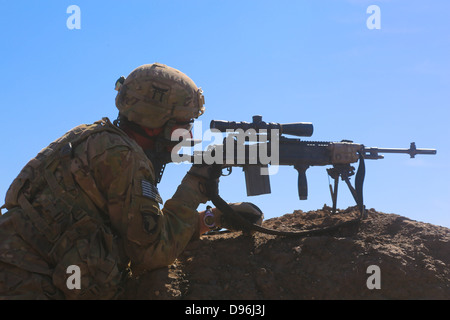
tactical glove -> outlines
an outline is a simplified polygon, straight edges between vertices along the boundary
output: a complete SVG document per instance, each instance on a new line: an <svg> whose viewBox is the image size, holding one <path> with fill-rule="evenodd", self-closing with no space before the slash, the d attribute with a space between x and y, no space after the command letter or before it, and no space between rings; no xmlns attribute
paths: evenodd
<svg viewBox="0 0 450 320"><path fill-rule="evenodd" d="M218 209L209 207L207 210L200 213L201 218L203 218L203 224L211 230L215 230L223 228L230 230L242 230L242 226L240 225L238 221L234 221L232 218L225 215ZM229 203L230 207L239 215L246 220L252 224L261 225L264 218L263 212L255 205L249 202L241 202L239 203Z"/></svg>
<svg viewBox="0 0 450 320"><path fill-rule="evenodd" d="M186 174L176 192L172 198L173 199L185 202L190 208L196 209L200 203L205 203L218 193L218 187L220 172L214 165L192 165L191 169Z"/></svg>

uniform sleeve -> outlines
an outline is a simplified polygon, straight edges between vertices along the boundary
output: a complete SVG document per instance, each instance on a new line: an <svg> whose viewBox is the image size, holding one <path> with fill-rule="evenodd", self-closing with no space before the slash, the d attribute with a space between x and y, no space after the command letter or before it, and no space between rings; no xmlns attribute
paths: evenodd
<svg viewBox="0 0 450 320"><path fill-rule="evenodd" d="M92 147L88 152L95 181L99 183L98 187L105 196L107 210L113 227L122 237L125 252L131 261L132 273L137 274L171 264L184 249L192 237L198 226L198 214L196 207L175 199L170 199L165 202L164 207L160 209L155 190L150 186L154 180L154 173L153 166L143 152L128 145L121 136L100 134L96 139L89 142Z"/></svg>

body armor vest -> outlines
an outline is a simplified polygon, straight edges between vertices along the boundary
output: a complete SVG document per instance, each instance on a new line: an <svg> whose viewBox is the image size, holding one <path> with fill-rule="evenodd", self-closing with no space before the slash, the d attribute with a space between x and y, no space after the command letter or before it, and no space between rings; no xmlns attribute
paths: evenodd
<svg viewBox="0 0 450 320"><path fill-rule="evenodd" d="M123 136L130 141L124 132L110 123L107 117L93 124L76 127L40 151L37 156L27 163L8 189L3 207L10 211L16 232L46 261L53 274L55 285L60 288L66 288L65 276L55 278L55 274L66 275L66 264L82 262L87 266L82 272L88 273L93 269L95 273L92 277L96 279L93 286L84 287L83 293L87 299L91 293L95 297L102 293L108 295L109 290L120 284L122 277L121 273L128 262L126 257L122 256L119 243L110 228L106 199L95 186L95 181L76 153L76 147L87 140L91 135L106 131ZM36 272L31 265L27 267L24 262L21 267ZM138 146L130 143L131 149Z"/></svg>

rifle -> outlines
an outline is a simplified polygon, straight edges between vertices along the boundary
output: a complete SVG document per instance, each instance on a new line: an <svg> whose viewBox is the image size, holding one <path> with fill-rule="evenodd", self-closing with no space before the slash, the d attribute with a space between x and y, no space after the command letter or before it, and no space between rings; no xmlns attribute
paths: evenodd
<svg viewBox="0 0 450 320"><path fill-rule="evenodd" d="M285 124L264 122L261 116L255 115L252 122L241 122L214 120L210 122L210 130L229 134L223 139L223 144L210 146L208 150L197 152L185 159L195 164L205 164L214 165L217 171L217 177L231 174L233 167L242 167L245 175L247 195L252 196L271 193L268 165L284 165L293 166L298 172L298 194L300 200L306 200L308 196L306 170L312 166L323 166L332 165L327 170L328 175L334 180L334 187L330 185L330 191L333 204L332 213L336 213L338 187L339 179L345 181L360 211L361 217L365 217L365 209L363 201L363 185L365 173L365 159L375 160L384 158L383 153L400 153L409 154L412 159L418 154L433 155L438 151L434 149L418 149L413 141L408 149L367 147L349 140L343 140L339 142L327 141L307 141L296 138L291 138L284 136L309 137L313 135L313 127L312 123L302 122ZM355 187L351 183L349 178L355 174L355 169L351 164L359 161L359 165L355 178ZM223 174L223 169L227 170L228 174Z"/></svg>

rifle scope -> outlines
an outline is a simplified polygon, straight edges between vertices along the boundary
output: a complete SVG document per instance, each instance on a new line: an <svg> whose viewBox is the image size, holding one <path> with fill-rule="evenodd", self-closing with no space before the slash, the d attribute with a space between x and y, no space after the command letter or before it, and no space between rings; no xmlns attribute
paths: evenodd
<svg viewBox="0 0 450 320"><path fill-rule="evenodd" d="M254 115L252 123L246 122L225 121L221 120L212 120L210 124L210 128L218 130L221 132L227 132L227 130L234 131L238 129L241 129L245 131L249 129L253 129L258 133L262 130L267 130L268 133L270 129L275 129L279 130L280 134L284 134L296 136L301 137L308 137L312 136L313 132L313 127L312 123L307 122L289 123L285 124L273 123L267 123L262 120L262 116Z"/></svg>

